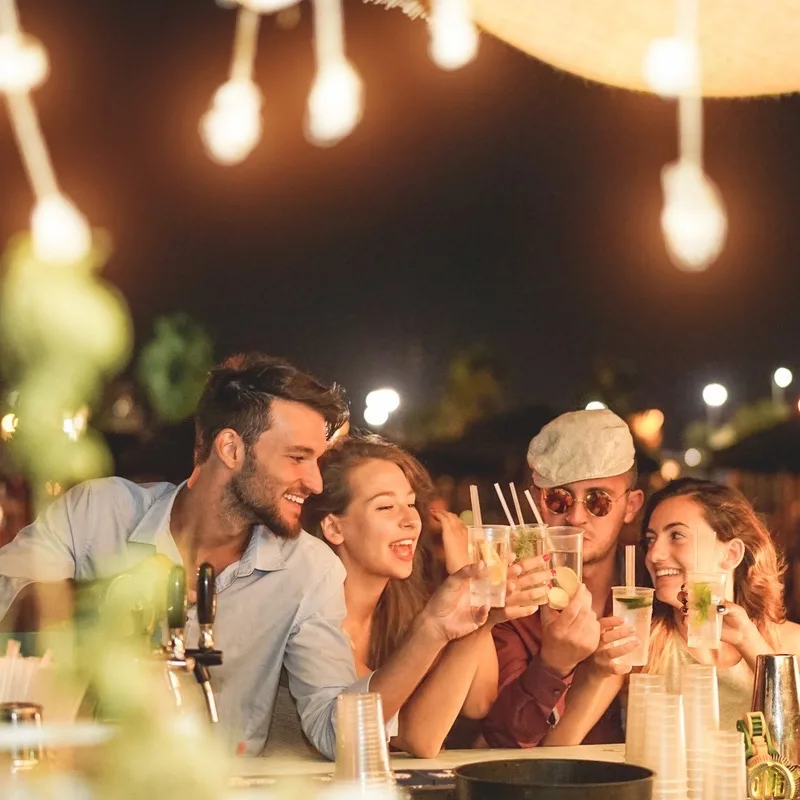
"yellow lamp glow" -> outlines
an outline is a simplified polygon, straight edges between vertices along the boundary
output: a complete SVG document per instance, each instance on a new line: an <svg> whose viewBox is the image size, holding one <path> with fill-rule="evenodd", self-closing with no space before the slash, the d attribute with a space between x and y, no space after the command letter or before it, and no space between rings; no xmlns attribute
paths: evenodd
<svg viewBox="0 0 800 800"><path fill-rule="evenodd" d="M687 271L703 271L719 256L725 241L727 232L727 218L719 192L714 184L696 164L685 159L668 165L662 170L662 183L664 198L661 222L669 255L676 266Z"/></svg>
<svg viewBox="0 0 800 800"><path fill-rule="evenodd" d="M229 165L241 162L251 153L260 140L262 133L261 102L261 94L257 86L250 80L230 80L224 84L215 92L211 107L201 120L200 129L202 139L211 158L222 164Z"/></svg>
<svg viewBox="0 0 800 800"><path fill-rule="evenodd" d="M320 67L309 95L307 108L306 131L307 138L313 143L320 146L334 145L351 133L361 119L363 112L363 88L361 80L353 67L346 59L342 58L326 63Z"/></svg>
<svg viewBox="0 0 800 800"><path fill-rule="evenodd" d="M31 217L31 225L33 249L37 257L46 262L58 264L70 264L81 260L90 253L92 242L91 231L86 219L69 199L59 193L45 197L37 203Z"/></svg>
<svg viewBox="0 0 800 800"><path fill-rule="evenodd" d="M595 81L638 91L651 91L641 67L652 41L673 35L675 28L675 0L472 0L473 19L486 31L517 48L558 68ZM701 85L704 96L730 97L783 94L800 90L800 60L797 56L800 39L800 0L753 0L749 2L730 0L703 0L699 5L698 37L701 65Z"/></svg>
<svg viewBox="0 0 800 800"><path fill-rule="evenodd" d="M18 33L0 35L0 91L7 92L25 92L37 87L46 79L49 69L49 63L46 51L40 41L32 37Z"/></svg>

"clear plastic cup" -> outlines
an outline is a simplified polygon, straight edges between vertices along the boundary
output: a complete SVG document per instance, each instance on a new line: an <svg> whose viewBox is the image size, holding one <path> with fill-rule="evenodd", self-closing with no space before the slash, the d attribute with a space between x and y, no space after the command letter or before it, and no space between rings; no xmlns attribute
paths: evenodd
<svg viewBox="0 0 800 800"><path fill-rule="evenodd" d="M711 649L719 649L721 641L722 618L717 609L718 604L725 599L725 585L728 577L726 573L700 572L687 572L688 611L687 622L688 630L687 643L690 648Z"/></svg>
<svg viewBox="0 0 800 800"><path fill-rule="evenodd" d="M631 627L640 643L635 650L627 654L620 656L615 659L620 664L632 666L646 666L648 659L650 626L651 626L654 588L638 587L614 586L612 590L613 603L612 610L613 616L620 618L627 625Z"/></svg>
<svg viewBox="0 0 800 800"><path fill-rule="evenodd" d="M572 599L582 582L583 548L583 538L584 530L578 527L570 526L551 526L546 529L544 550L551 556L549 564L554 573L552 580L553 589L562 590L556 594L551 590L550 606L559 609L564 607L562 592L566 594L567 599Z"/></svg>
<svg viewBox="0 0 800 800"><path fill-rule="evenodd" d="M470 579L470 602L473 607L486 607L501 608L505 606L508 563L511 530L510 526L494 525L496 526L472 526L468 528L469 557L472 563L483 561L485 566L480 575Z"/></svg>
<svg viewBox="0 0 800 800"><path fill-rule="evenodd" d="M658 692L653 692L647 699L647 709L645 730L644 765L655 772L654 791L665 781L676 781L678 786L682 781L685 786L687 780L685 736L682 696Z"/></svg>
<svg viewBox="0 0 800 800"><path fill-rule="evenodd" d="M335 780L363 786L385 786L394 785L394 778L390 767L381 699L378 693L344 694L337 697L337 728Z"/></svg>
<svg viewBox="0 0 800 800"><path fill-rule="evenodd" d="M652 692L665 692L665 678L661 675L639 673L630 675L628 689L626 723L626 744L625 757L626 763L639 765L643 765L644 751L644 740L647 705L647 698Z"/></svg>
<svg viewBox="0 0 800 800"><path fill-rule="evenodd" d="M511 549L514 553L517 561L527 558L544 555L545 549L545 535L546 527L535 525L524 525L511 527L510 542Z"/></svg>

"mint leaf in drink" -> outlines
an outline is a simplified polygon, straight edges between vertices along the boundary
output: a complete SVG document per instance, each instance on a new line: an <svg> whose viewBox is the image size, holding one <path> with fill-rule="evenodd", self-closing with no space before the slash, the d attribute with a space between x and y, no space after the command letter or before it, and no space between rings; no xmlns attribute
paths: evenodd
<svg viewBox="0 0 800 800"><path fill-rule="evenodd" d="M518 560L532 557L541 552L541 547L539 543L543 540L543 536L540 528L536 527L524 527L515 529L512 539L512 549Z"/></svg>
<svg viewBox="0 0 800 800"><path fill-rule="evenodd" d="M699 621L704 622L708 621L709 617L709 613L712 603L712 592L711 585L707 583L696 583L692 590L692 608L696 614Z"/></svg>

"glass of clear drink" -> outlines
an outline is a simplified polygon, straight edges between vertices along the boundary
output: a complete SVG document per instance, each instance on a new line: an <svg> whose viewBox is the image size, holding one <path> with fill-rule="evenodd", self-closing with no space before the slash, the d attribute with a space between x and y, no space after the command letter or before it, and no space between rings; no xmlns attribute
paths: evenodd
<svg viewBox="0 0 800 800"><path fill-rule="evenodd" d="M562 610L577 592L582 580L582 572L583 528L569 526L551 526L546 528L544 551L550 555L549 565L554 573L552 580L553 587L549 594L549 604L553 609Z"/></svg>
<svg viewBox="0 0 800 800"><path fill-rule="evenodd" d="M468 529L469 555L471 563L483 561L485 566L480 575L470 579L470 599L472 607L484 607L503 608L505 604L511 527L502 525L471 526Z"/></svg>
<svg viewBox="0 0 800 800"><path fill-rule="evenodd" d="M613 602L613 616L620 618L628 626L633 628L634 634L640 643L636 649L629 653L615 658L618 663L631 666L643 666L647 664L648 657L650 628L651 624L654 592L654 588L639 587L613 586L612 590Z"/></svg>
<svg viewBox="0 0 800 800"><path fill-rule="evenodd" d="M725 598L726 573L704 572L687 572L688 613L687 622L688 630L687 643L690 648L719 649L721 642L722 617L716 608Z"/></svg>
<svg viewBox="0 0 800 800"><path fill-rule="evenodd" d="M545 552L544 548L546 527L535 525L524 525L511 528L511 549L514 553L517 561L528 558L538 556L542 556Z"/></svg>

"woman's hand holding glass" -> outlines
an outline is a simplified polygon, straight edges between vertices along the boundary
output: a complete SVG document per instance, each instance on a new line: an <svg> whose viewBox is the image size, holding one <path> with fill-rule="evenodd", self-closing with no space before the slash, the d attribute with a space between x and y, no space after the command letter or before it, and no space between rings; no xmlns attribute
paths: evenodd
<svg viewBox="0 0 800 800"><path fill-rule="evenodd" d="M630 672L632 668L629 664L620 663L619 658L632 652L641 644L635 636L634 629L620 618L611 616L599 619L601 633L599 645L593 656L592 663L595 670L602 675L624 675Z"/></svg>

